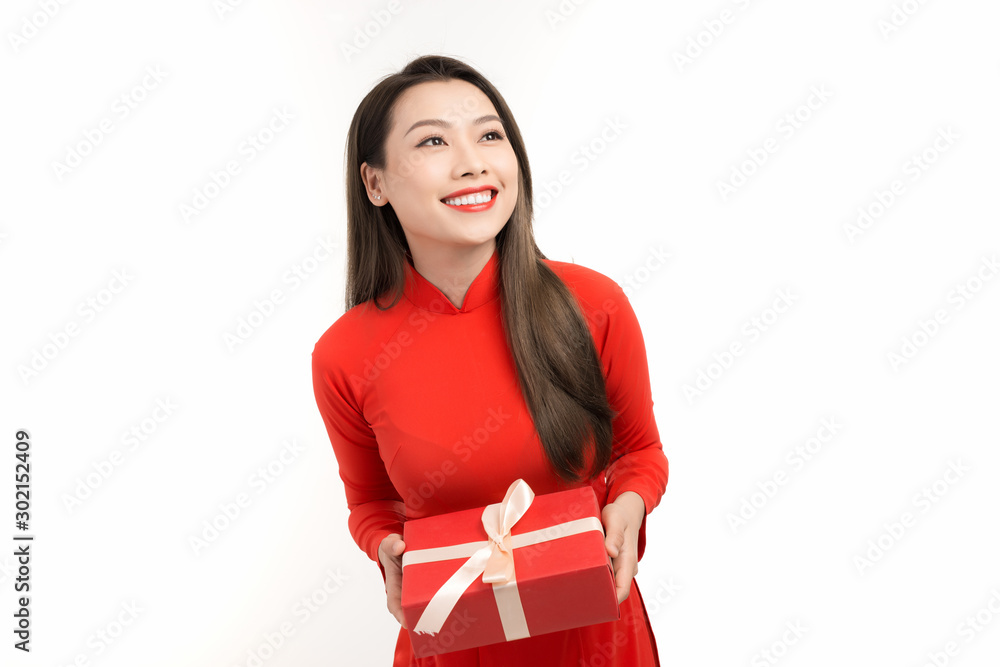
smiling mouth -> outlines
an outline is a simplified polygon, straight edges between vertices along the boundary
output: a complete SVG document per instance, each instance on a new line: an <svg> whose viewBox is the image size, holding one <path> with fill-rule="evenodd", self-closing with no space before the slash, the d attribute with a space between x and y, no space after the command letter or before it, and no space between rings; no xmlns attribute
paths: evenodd
<svg viewBox="0 0 1000 667"><path fill-rule="evenodd" d="M473 194L459 197L442 199L440 201L450 207L465 210L479 210L490 205L495 201L498 191L492 189L488 189Z"/></svg>

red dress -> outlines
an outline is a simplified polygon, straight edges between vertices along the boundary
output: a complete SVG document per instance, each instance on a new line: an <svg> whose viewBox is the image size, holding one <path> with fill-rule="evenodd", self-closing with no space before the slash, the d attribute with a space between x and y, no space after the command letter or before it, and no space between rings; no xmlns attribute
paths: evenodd
<svg viewBox="0 0 1000 667"><path fill-rule="evenodd" d="M504 336L499 289L499 258L496 251L470 286L459 309L407 262L404 297L384 312L367 303L348 310L317 340L312 357L315 396L337 459L350 512L349 529L355 541L383 571L377 552L381 540L390 533L401 533L405 518L417 518L500 502L512 480L523 478L538 495L572 488L550 472L541 443L519 387L514 362ZM591 482L602 507L630 489L643 497L648 514L660 501L668 479L668 467L654 418L645 347L636 315L619 285L601 273L571 263L543 260L567 285L583 309L604 370L609 401L621 414L613 420L614 451L605 476ZM635 579L629 595L621 605L621 620L422 658L413 657L406 629L400 628L393 667L551 665L659 666L656 644ZM645 548L645 518L637 536L640 560Z"/></svg>

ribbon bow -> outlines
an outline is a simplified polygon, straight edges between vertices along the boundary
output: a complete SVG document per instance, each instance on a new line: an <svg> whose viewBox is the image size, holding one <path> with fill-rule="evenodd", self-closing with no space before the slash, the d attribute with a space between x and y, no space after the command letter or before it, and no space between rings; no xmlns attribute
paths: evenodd
<svg viewBox="0 0 1000 667"><path fill-rule="evenodd" d="M534 499L534 493L525 481L518 479L509 487L503 500L494 513L490 511L493 506L489 506L483 511L482 522L485 530L491 541L491 552L485 567L483 577L483 583L505 583L515 579L511 533L512 527L524 514Z"/></svg>
<svg viewBox="0 0 1000 667"><path fill-rule="evenodd" d="M527 637L529 633L517 589L513 558L512 527L524 515L534 498L534 493L523 479L517 479L510 485L502 502L498 505L487 506L483 511L482 522L489 540L474 553L445 583L432 597L414 628L415 632L439 633L447 617L469 585L482 573L484 583L492 584L504 631L508 639Z"/></svg>
<svg viewBox="0 0 1000 667"><path fill-rule="evenodd" d="M482 513L482 521L488 540L448 546L407 551L402 556L402 566L465 557L469 558L432 596L413 629L417 633L437 634L460 598L480 574L484 583L491 584L496 601L503 630L507 641L530 636L517 585L513 556L514 549L593 530L603 533L603 526L597 517L591 516L559 523L549 527L512 536L511 529L524 516L534 499L534 493L523 479L517 479L510 485L502 502L487 506Z"/></svg>

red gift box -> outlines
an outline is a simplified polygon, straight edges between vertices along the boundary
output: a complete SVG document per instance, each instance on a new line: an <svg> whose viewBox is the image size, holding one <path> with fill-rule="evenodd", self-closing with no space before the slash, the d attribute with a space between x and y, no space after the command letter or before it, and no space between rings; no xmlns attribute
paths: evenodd
<svg viewBox="0 0 1000 667"><path fill-rule="evenodd" d="M486 507L406 521L402 530L406 549L402 557L402 607L415 657L422 657L620 619L611 560L604 545L605 536L596 494L591 486L536 496L522 479L512 482L503 501Z"/></svg>

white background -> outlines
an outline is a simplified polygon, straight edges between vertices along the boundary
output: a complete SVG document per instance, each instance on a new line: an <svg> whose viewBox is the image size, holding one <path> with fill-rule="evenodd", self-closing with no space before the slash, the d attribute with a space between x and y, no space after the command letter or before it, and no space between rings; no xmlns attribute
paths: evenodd
<svg viewBox="0 0 1000 667"><path fill-rule="evenodd" d="M625 284L646 338L658 425L671 470L667 492L648 520L648 544L639 575L664 665L766 665L765 649L782 665L925 664L987 665L1000 655L998 388L1000 297L997 183L1000 51L996 37L1000 6L992 2L591 2L416 3L278 2L10 2L0 13L0 46L2 398L0 607L3 665L211 666L264 665L389 665L398 627L386 609L381 576L349 536L343 485L311 390L310 355L317 337L342 313L345 272L344 140L354 108L376 80L424 52L459 56L491 79L511 106L526 141L536 192L536 238L547 257L589 266ZM30 430L32 483L31 654L14 650L13 470L15 430ZM181 212L231 159L241 171L189 220ZM234 349L225 340L276 289L283 301ZM200 550L190 542L241 495L251 502ZM285 623L294 631L271 653L266 643ZM249 159L245 141L262 132L269 141ZM68 173L57 168L72 150L87 154ZM276 108L294 118L266 137ZM813 456L800 465L793 451L813 439ZM262 486L256 472L270 463L281 472ZM299 284L286 278L295 266L313 269ZM321 601L308 616L297 612L309 596ZM103 118L113 129L88 148ZM793 305L769 311L783 289ZM144 434L131 448L123 437L133 427ZM877 213L861 227L859 206ZM549 195L564 170L569 185ZM121 95L135 107L123 118ZM103 302L91 318L87 299ZM657 268L654 251L671 255Z"/></svg>

